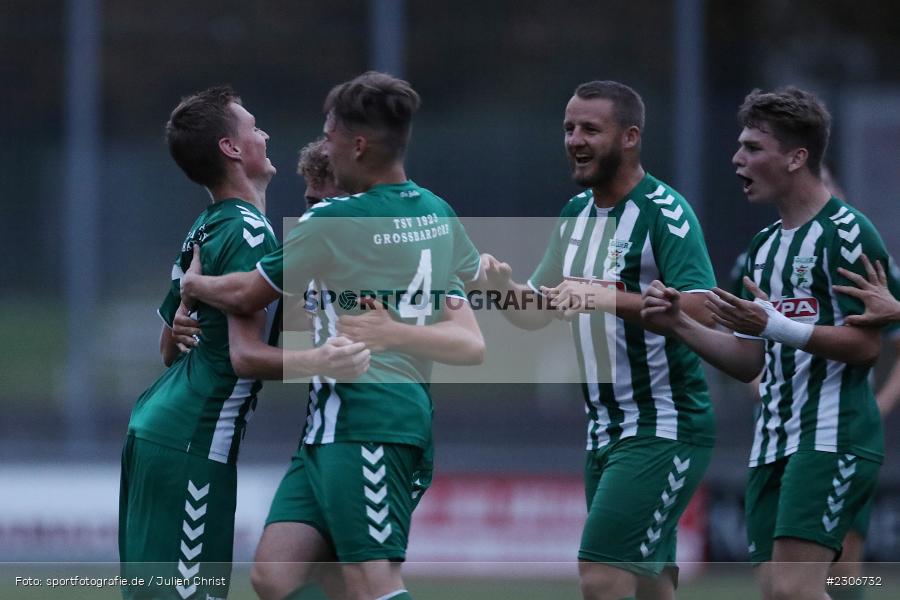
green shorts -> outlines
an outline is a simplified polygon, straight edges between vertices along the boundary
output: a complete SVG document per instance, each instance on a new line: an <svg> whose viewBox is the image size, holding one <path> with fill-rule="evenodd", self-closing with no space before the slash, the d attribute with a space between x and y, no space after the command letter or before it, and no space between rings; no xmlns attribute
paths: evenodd
<svg viewBox="0 0 900 600"><path fill-rule="evenodd" d="M841 552L842 542L854 519L874 492L880 465L876 462L852 455L818 451L799 451L791 455L768 464L751 468L745 499L745 506L750 556L754 564L771 560L774 540L781 537L792 537L812 542Z"/></svg>
<svg viewBox="0 0 900 600"><path fill-rule="evenodd" d="M863 506L857 513L851 525L850 529L858 533L861 538L866 539L871 519L871 514L874 502L874 492L868 499Z"/></svg>
<svg viewBox="0 0 900 600"><path fill-rule="evenodd" d="M383 559L401 561L405 558L412 512L431 480L431 468L426 465L428 453L415 446L398 444L342 442L319 445L301 445L274 497L266 523L287 522L305 523L317 529L332 546L340 562L359 562Z"/></svg>
<svg viewBox="0 0 900 600"><path fill-rule="evenodd" d="M693 445L657 437L629 437L614 442L600 449L588 452L585 467L585 486L588 512L578 556L580 560L607 563L642 576L656 576L667 566L674 565L677 522L700 483L711 458L712 448Z"/></svg>
<svg viewBox="0 0 900 600"><path fill-rule="evenodd" d="M135 577L144 581L124 586L122 592L126 599L145 598L183 600L227 597L230 582L236 495L236 469L234 464L223 464L128 435L122 455L119 520L119 547L122 577L130 582Z"/></svg>

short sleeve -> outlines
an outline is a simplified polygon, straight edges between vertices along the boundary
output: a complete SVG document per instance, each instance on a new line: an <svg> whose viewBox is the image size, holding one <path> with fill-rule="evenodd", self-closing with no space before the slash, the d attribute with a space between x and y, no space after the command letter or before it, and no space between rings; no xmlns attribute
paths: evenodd
<svg viewBox="0 0 900 600"><path fill-rule="evenodd" d="M478 277L480 266L480 255L477 249L469 237L465 229L459 219L456 215L451 215L452 225L454 232L454 250L453 271L454 275L463 282L470 282Z"/></svg>
<svg viewBox="0 0 900 600"><path fill-rule="evenodd" d="M551 287L558 285L563 279L563 255L564 241L567 234L567 219L564 211L557 221L552 232L545 252L540 262L528 280L528 285L537 292L542 286Z"/></svg>
<svg viewBox="0 0 900 600"><path fill-rule="evenodd" d="M860 257L864 252L871 261L877 260L888 265L888 255L884 244L876 229L866 217L855 211L850 214L854 215L854 219L843 218L838 222L829 250L829 275L833 284L854 285L836 271L840 267L866 277L865 268ZM835 294L839 309L844 315L861 314L865 311L863 302L855 297L843 294Z"/></svg>
<svg viewBox="0 0 900 600"><path fill-rule="evenodd" d="M677 202L659 212L653 226L653 234L652 247L663 283L682 292L709 290L716 286L713 269L700 225L690 206L680 197Z"/></svg>

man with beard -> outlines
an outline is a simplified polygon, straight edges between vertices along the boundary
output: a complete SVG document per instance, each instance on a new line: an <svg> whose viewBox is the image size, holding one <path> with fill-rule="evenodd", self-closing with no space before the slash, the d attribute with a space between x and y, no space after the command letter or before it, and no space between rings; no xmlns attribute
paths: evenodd
<svg viewBox="0 0 900 600"><path fill-rule="evenodd" d="M514 325L531 330L546 326L555 315L573 319L572 329L581 371L588 418L585 482L588 513L579 553L582 594L586 599L673 598L677 579L675 563L676 525L708 466L714 440L714 421L707 388L698 357L684 345L647 330L641 316L641 292L657 277L685 293L685 309L701 322L712 323L701 292L715 287L715 278L699 224L686 200L669 186L645 172L640 163L641 138L644 125L644 104L635 90L615 81L596 81L580 84L567 105L564 118L565 144L575 182L588 189L572 198L563 209L543 258L526 285L512 282L510 266L489 255L481 256L487 283L503 292L544 293L554 310L516 310L503 313Z"/></svg>

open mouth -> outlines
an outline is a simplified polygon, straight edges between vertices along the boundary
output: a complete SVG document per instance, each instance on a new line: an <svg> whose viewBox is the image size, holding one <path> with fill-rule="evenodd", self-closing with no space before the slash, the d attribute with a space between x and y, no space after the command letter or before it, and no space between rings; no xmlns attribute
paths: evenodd
<svg viewBox="0 0 900 600"><path fill-rule="evenodd" d="M751 178L738 174L738 177L741 181L743 185L742 186L743 193L748 194L750 193L752 187L753 181Z"/></svg>
<svg viewBox="0 0 900 600"><path fill-rule="evenodd" d="M573 157L575 164L579 166L583 166L588 164L592 161L592 156L588 155L580 154L574 154Z"/></svg>

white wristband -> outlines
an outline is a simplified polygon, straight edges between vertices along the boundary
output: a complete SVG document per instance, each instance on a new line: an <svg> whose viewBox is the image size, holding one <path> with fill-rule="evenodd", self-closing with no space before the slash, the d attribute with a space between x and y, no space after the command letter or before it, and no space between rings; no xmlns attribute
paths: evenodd
<svg viewBox="0 0 900 600"><path fill-rule="evenodd" d="M807 343L812 335L815 325L797 322L783 315L768 301L757 298L753 302L763 307L768 317L766 326L760 335L762 338L787 345L801 350Z"/></svg>

